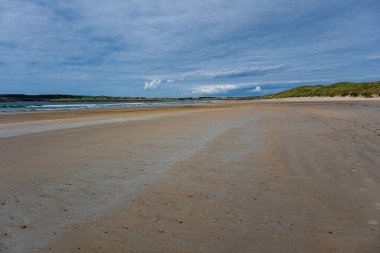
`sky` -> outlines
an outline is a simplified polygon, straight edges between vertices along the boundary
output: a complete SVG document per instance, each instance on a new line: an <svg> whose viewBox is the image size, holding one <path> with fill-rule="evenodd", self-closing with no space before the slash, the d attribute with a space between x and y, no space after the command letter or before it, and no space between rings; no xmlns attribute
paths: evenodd
<svg viewBox="0 0 380 253"><path fill-rule="evenodd" d="M71 0L63 1L41 0L0 0L0 93L102 95L121 96L166 97L232 96L255 96L278 92L295 86L351 81L355 82L380 80L380 0L234 0L188 0L184 1L168 0Z"/></svg>

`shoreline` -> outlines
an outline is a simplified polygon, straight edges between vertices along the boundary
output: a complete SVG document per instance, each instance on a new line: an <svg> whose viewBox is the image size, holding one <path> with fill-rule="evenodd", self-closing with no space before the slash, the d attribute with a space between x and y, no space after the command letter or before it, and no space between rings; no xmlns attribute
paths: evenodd
<svg viewBox="0 0 380 253"><path fill-rule="evenodd" d="M42 113L46 114L53 113L60 113L64 114L70 112L82 113L83 112L104 112L102 111L119 112L141 111L148 110L161 110L167 108L179 109L182 108L211 107L216 107L230 105L235 105L266 102L264 103L277 102L342 102L357 102L380 101L380 96L372 97L342 97L299 97L283 98L261 99L243 99L239 100L219 99L220 102L216 103L199 103L179 105L175 104L149 106L135 107L113 108L91 108L71 110L41 111L26 111L4 112L0 112L0 116L4 115L37 113Z"/></svg>
<svg viewBox="0 0 380 253"><path fill-rule="evenodd" d="M102 108L73 110L41 111L0 113L0 138L16 136L25 134L38 133L46 131L51 131L97 125L116 123L124 123L170 116L171 115L191 113L198 111L216 110L220 110L232 108L243 108L253 106L259 108L265 105L275 105L279 106L287 104L291 105L304 104L316 105L321 104L367 103L376 103L380 98L375 98L371 99L365 98L335 98L328 97L324 98L299 98L277 99L246 101L224 101L223 103L211 104L175 105L151 106L124 108Z"/></svg>

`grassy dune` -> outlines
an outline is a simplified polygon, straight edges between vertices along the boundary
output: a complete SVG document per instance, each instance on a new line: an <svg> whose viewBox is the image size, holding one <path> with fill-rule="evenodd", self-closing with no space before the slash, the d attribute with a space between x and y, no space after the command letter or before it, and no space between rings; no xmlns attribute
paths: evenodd
<svg viewBox="0 0 380 253"><path fill-rule="evenodd" d="M330 85L325 85L305 86L299 87L281 92L279 93L266 96L266 98L277 98L300 97L324 97L347 96L352 96L354 97L358 96L367 97L380 96L380 80L375 82L351 83L347 82L343 82Z"/></svg>

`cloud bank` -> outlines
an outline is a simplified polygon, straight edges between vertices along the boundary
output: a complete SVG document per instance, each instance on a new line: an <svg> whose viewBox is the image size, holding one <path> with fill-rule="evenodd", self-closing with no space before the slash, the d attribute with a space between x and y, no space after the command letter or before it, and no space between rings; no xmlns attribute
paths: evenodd
<svg viewBox="0 0 380 253"><path fill-rule="evenodd" d="M204 86L196 87L191 90L191 93L195 95L214 94L227 93L225 92L230 91L239 88L239 85L235 84L223 84L219 85L208 85Z"/></svg>
<svg viewBox="0 0 380 253"><path fill-rule="evenodd" d="M297 0L240 0L233 2L227 0L213 1L191 0L186 1L124 0L83 0L61 1L37 0L1 0L0 8L0 93L61 93L107 95L144 96L144 90L155 90L151 94L159 96L179 96L190 90L197 94L214 91L218 94L234 94L241 89L241 95L245 94L245 88L235 84L248 83L270 83L282 81L288 85L297 80L327 79L335 81L361 81L378 79L380 66L379 56L380 48L380 2L373 0L356 1L352 0L315 0L311 1ZM156 88L165 82L165 89Z"/></svg>
<svg viewBox="0 0 380 253"><path fill-rule="evenodd" d="M243 83L239 84L230 84L210 85L206 85L192 88L191 90L191 94L198 95L211 95L224 94L231 91L241 89L247 89L255 86L257 87L254 89L250 91L255 92L259 92L262 90L260 86L256 86L258 84L252 83Z"/></svg>

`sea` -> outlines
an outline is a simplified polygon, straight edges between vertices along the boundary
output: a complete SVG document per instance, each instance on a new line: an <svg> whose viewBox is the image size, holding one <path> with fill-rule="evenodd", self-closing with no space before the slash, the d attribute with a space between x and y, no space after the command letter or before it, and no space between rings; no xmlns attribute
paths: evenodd
<svg viewBox="0 0 380 253"><path fill-rule="evenodd" d="M194 100L190 101L172 101L168 102L164 101L153 101L155 102L147 101L138 102L134 101L128 102L129 101L117 102L0 102L0 112L17 112L40 111L51 111L74 110L92 109L105 108L128 108L135 107L158 106L193 105L197 104L218 103L217 101Z"/></svg>

